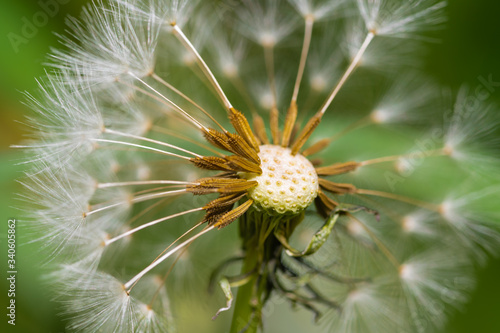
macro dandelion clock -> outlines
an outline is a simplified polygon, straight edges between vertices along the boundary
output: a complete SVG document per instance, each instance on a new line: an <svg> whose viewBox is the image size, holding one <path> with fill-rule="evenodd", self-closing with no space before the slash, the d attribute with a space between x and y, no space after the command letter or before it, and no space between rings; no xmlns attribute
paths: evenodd
<svg viewBox="0 0 500 333"><path fill-rule="evenodd" d="M188 332L195 331L266 332L279 330L280 324L272 324L276 307L285 308L290 322L306 329L324 332L444 332L449 316L461 310L474 286L476 271L500 250L498 222L499 165L498 112L494 105L478 99L467 86L454 92L442 88L419 71L419 54L445 24L446 3L436 0L304 0L274 1L114 0L107 4L97 1L84 8L80 18L67 18L68 30L51 53L46 76L39 80L39 93L26 96L34 114L27 121L33 132L24 147L29 154L22 198L30 208L27 222L47 259L55 300L61 304L69 332ZM293 317L296 310L310 318L306 324Z"/></svg>

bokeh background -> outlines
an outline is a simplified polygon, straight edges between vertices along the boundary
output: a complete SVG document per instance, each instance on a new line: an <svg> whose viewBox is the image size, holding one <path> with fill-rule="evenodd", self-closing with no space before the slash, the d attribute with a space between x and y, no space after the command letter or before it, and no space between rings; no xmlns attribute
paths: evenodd
<svg viewBox="0 0 500 333"><path fill-rule="evenodd" d="M50 293L42 282L43 269L38 265L44 259L39 257L36 245L28 244L17 247L18 278L17 283L17 319L15 328L8 326L5 311L7 304L6 266L7 262L6 228L8 219L22 215L15 208L15 197L20 187L14 180L22 175L22 166L16 165L20 157L19 151L8 148L22 140L25 130L20 122L28 111L22 103L24 91L33 91L36 86L35 78L43 75L43 64L51 46L57 46L57 38L53 32L62 33L65 28L64 19L68 14L77 16L84 4L88 2L84 0L21 0L17 1L3 1L0 7L0 245L0 301L1 315L0 332L64 332L64 324L56 314L61 310L51 300ZM450 0L448 9L449 21L446 29L439 33L442 42L431 46L425 61L425 71L443 85L456 88L466 81L473 87L478 84L478 76L487 77L491 75L494 81L500 82L500 29L499 23L500 2L495 0ZM491 260L489 266L481 272L478 287L464 312L456 315L445 332L465 333L470 332L493 333L500 332L500 260ZM57 3L57 7L50 7L53 15L45 21L41 20L35 30L23 31L26 21L32 22L43 8L41 3ZM500 88L489 98L500 106ZM285 322L280 325L283 332L297 332L295 327L287 327ZM16 46L12 44L13 34L22 37ZM284 305L274 320L279 320L280 313L288 311L288 306ZM212 330L206 326L207 332Z"/></svg>

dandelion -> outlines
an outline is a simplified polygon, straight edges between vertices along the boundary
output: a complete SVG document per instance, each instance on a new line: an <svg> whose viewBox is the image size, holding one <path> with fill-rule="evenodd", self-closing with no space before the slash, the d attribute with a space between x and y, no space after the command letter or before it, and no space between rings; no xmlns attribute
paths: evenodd
<svg viewBox="0 0 500 333"><path fill-rule="evenodd" d="M491 176L498 164L491 137L496 125L493 106L474 102L474 109L463 103L468 91L462 89L451 112L439 100L438 88L408 65L407 50L413 50L444 22L444 1L249 1L205 3L183 0L114 0L107 6L98 1L84 9L81 19L68 19L70 34L61 37L63 50L53 50L46 79L40 80L40 97L27 96L36 115L27 120L35 133L24 147L31 152L23 197L31 206L32 222L47 253L58 300L65 306L69 330L79 332L174 332L182 313L175 305L176 292L199 301L205 287L219 285L227 303L215 305L210 318L222 322L233 311L230 332L258 332L272 318L265 306L277 299L310 311L318 323L335 332L423 332L442 331L451 312L461 309L474 285L474 269L500 250L500 236L495 229L499 210L488 206L500 189L498 179ZM387 130L395 124L406 133ZM341 109L353 111L348 115L339 114ZM221 302L214 295L209 303Z"/></svg>

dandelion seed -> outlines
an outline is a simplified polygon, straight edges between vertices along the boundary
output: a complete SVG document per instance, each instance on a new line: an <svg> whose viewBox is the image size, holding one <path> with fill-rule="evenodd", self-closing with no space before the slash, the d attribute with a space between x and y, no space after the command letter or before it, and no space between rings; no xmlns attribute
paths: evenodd
<svg viewBox="0 0 500 333"><path fill-rule="evenodd" d="M474 165L479 175L484 166L487 169L492 166L498 165L498 161L496 158L498 146L498 139L484 140L494 132L498 123L497 114L493 112L494 106L483 102L476 97L471 95L467 86L463 86L460 90L457 95L454 105L454 111L449 120L448 127L444 139L445 147L449 155L454 159L459 161L463 165L465 164Z"/></svg>

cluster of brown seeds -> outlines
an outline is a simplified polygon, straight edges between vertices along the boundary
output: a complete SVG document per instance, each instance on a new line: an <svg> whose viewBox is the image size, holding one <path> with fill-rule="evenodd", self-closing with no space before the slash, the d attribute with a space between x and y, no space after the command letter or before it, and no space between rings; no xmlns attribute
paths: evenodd
<svg viewBox="0 0 500 333"><path fill-rule="evenodd" d="M293 102L288 111L282 133L279 129L277 109L273 109L270 115L272 142L268 139L262 118L254 114L255 135L244 115L233 108L229 108L229 119L237 133L230 133L221 126L222 132L211 128L202 129L206 140L217 148L233 154L227 155L196 157L191 159L192 163L202 169L221 171L218 175L197 180L195 185L188 186L187 191L197 195L220 193L219 197L204 206L206 213L204 220L211 226L220 228L225 227L245 213L253 205L258 211L265 211L268 215L284 214L295 215L301 212L314 201L319 213L327 217L339 204L326 195L323 191L338 195L358 192L356 187L350 184L337 183L324 179L318 179L318 176L331 176L354 171L360 166L358 162L349 162L316 168L299 152L321 120L322 114L317 114L312 117L298 136L294 139L298 131L296 127L297 107ZM327 144L320 142L305 151L309 155L324 148ZM288 166L283 168L279 165L284 157ZM234 208L235 203L249 198ZM279 174L279 179L273 179Z"/></svg>

